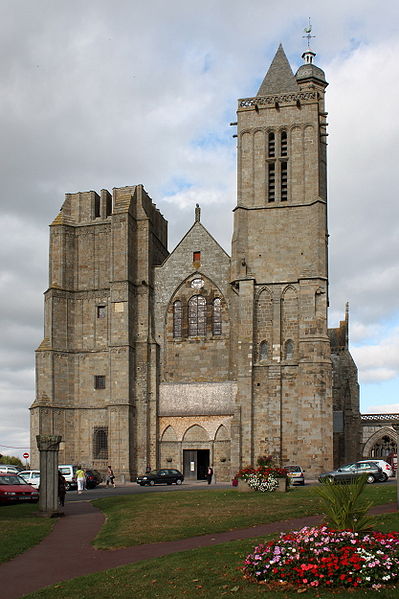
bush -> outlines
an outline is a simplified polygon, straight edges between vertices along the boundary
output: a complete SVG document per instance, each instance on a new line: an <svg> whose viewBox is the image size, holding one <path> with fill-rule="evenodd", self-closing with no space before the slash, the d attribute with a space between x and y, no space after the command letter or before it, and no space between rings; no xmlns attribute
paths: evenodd
<svg viewBox="0 0 399 599"><path fill-rule="evenodd" d="M314 491L324 502L325 513L327 524L340 530L348 529L359 532L372 529L375 523L375 519L367 514L367 513L373 503L361 500L361 495L366 484L366 476L362 476L347 484L336 484L327 480L319 486L315 487Z"/></svg>

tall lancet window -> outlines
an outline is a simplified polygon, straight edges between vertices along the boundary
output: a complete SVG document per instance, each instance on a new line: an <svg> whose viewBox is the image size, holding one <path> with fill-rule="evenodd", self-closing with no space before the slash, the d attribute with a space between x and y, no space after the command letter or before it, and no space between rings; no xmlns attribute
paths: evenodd
<svg viewBox="0 0 399 599"><path fill-rule="evenodd" d="M182 305L181 301L176 301L173 305L173 337L176 338L182 337Z"/></svg>
<svg viewBox="0 0 399 599"><path fill-rule="evenodd" d="M267 200L269 203L274 202L286 202L288 198L288 134L285 130L276 135L273 131L268 133L267 142L267 170L266 174L267 184Z"/></svg>
<svg viewBox="0 0 399 599"><path fill-rule="evenodd" d="M206 336L206 300L203 296L197 295L190 298L188 305L188 324L189 336Z"/></svg>
<svg viewBox="0 0 399 599"><path fill-rule="evenodd" d="M219 298L215 298L213 302L213 316L212 314L213 321L212 326L213 324L213 335L220 335L222 334L222 330L221 307L221 299Z"/></svg>

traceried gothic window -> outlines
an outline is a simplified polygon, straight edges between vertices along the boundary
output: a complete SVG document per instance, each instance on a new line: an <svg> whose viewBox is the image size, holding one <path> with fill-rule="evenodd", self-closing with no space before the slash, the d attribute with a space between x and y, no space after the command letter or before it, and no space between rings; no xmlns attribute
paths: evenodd
<svg viewBox="0 0 399 599"><path fill-rule="evenodd" d="M292 360L294 356L294 344L292 340L290 339L286 341L284 349L284 356L285 360Z"/></svg>
<svg viewBox="0 0 399 599"><path fill-rule="evenodd" d="M378 442L374 444L371 450L371 456L375 458L385 458L391 454L397 453L397 445L391 436L385 435Z"/></svg>
<svg viewBox="0 0 399 599"><path fill-rule="evenodd" d="M259 361L263 361L268 359L268 345L267 341L262 341L259 346Z"/></svg>
<svg viewBox="0 0 399 599"><path fill-rule="evenodd" d="M221 306L221 299L219 298L215 298L213 302L212 326L213 328L213 335L221 335L222 333L222 329Z"/></svg>
<svg viewBox="0 0 399 599"><path fill-rule="evenodd" d="M181 301L176 301L173 305L173 337L176 338L182 337L182 305Z"/></svg>
<svg viewBox="0 0 399 599"><path fill-rule="evenodd" d="M197 336L206 336L206 300L203 296L197 295L191 297L188 303L188 333L190 337Z"/></svg>
<svg viewBox="0 0 399 599"><path fill-rule="evenodd" d="M94 429L93 440L93 459L108 459L108 431L107 427L97 427Z"/></svg>

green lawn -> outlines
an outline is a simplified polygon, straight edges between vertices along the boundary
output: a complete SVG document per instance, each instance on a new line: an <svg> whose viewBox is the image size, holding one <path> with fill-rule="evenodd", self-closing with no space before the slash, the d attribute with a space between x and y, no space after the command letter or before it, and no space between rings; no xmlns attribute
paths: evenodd
<svg viewBox="0 0 399 599"><path fill-rule="evenodd" d="M241 493L234 489L197 491L180 491L164 493L150 493L116 497L98 500L93 503L106 514L106 522L93 544L98 548L105 549L124 547L151 542L174 540L203 534L220 532L233 529L250 527L258 524L315 514L322 513L321 501L314 493L312 487L296 487L287 493ZM371 500L374 505L395 501L396 486L392 485L368 485L364 491L364 497Z"/></svg>
<svg viewBox="0 0 399 599"><path fill-rule="evenodd" d="M240 569L244 557L259 542L265 539L259 539L236 541L216 546L180 553L119 568L62 583L26 596L27 599L92 599L94 593L98 599L152 599L156 598L169 599L189 598L214 599L233 597L237 599L250 599L254 598L271 599L292 599L299 596L309 599L361 599L399 599L399 587L380 590L364 590L335 592L319 590L308 590L300 594L296 591L270 590L264 585L249 582L243 579ZM390 530L399 530L399 517L396 513L377 517L377 528L386 532Z"/></svg>
<svg viewBox="0 0 399 599"><path fill-rule="evenodd" d="M37 517L38 508L37 504L33 505L25 504L16 504L18 505L0 506L0 526L2 542L0 544L0 563L9 560L33 546L39 543L50 531L54 524L54 520Z"/></svg>

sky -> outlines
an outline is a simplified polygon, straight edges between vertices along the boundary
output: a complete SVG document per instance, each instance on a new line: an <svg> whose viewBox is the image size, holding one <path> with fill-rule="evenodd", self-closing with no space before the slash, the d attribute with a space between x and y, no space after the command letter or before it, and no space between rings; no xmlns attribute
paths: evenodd
<svg viewBox="0 0 399 599"><path fill-rule="evenodd" d="M0 215L0 454L19 455L29 448L29 408L35 396L34 351L43 337L43 293L48 285L48 225L58 213L66 193L142 184L169 222L169 247L170 251L193 223L195 203L202 205L201 221L229 253L236 178L236 143L229 123L236 120L237 99L254 96L281 41L295 73L307 44L303 32L311 17L315 63L326 72L328 123L328 201L330 244L330 299L329 326L337 326L349 301L351 352L358 366L362 412L399 411L399 210L395 180L399 159L397 104L399 85L399 2L380 3L375 0L296 1L239 0L178 0L142 2L138 0L0 0L0 168L1 172Z"/></svg>

